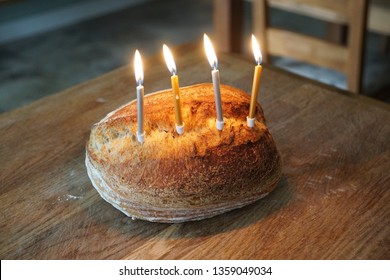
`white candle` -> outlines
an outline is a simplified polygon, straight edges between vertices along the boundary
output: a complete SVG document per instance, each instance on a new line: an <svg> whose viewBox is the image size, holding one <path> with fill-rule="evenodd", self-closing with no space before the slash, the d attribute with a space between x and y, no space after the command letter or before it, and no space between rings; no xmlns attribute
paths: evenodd
<svg viewBox="0 0 390 280"><path fill-rule="evenodd" d="M212 78L214 93L216 109L217 118L216 119L216 126L218 130L222 130L224 125L221 96L220 89L220 79L218 67L218 62L214 49L210 40L206 34L204 34L204 44L208 60L212 69L211 74L212 74Z"/></svg>
<svg viewBox="0 0 390 280"><path fill-rule="evenodd" d="M144 141L144 114L143 110L144 104L144 92L143 81L144 77L142 63L141 56L138 50L136 50L134 60L134 65L135 77L137 85L136 89L137 95L137 140L142 144Z"/></svg>
<svg viewBox="0 0 390 280"><path fill-rule="evenodd" d="M223 126L223 114L221 101L220 86L220 78L219 71L218 69L214 69L210 72L212 73L212 78L216 107L217 121L221 122L222 123L222 127L219 129L222 130Z"/></svg>

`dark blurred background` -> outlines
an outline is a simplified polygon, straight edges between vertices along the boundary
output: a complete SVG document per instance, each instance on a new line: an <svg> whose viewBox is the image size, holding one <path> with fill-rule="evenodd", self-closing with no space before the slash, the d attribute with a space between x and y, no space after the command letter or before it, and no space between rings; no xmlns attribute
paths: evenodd
<svg viewBox="0 0 390 280"><path fill-rule="evenodd" d="M160 52L163 42L173 47L180 44L192 42L200 43L204 32L213 37L213 0L113 0L109 1L99 0L0 0L0 113L11 110L105 73L131 62L134 50L138 48L144 56ZM373 32L367 32L365 50L363 94L390 103L390 58L387 37ZM344 89L346 84L344 75L332 70L316 67L285 58L273 58L272 63L289 71ZM308 33L323 34L325 30L325 24L318 20L272 8L272 24L284 26ZM251 1L244 1L245 20L244 29L248 39L252 32L251 27ZM252 59L249 49L245 48L245 55Z"/></svg>

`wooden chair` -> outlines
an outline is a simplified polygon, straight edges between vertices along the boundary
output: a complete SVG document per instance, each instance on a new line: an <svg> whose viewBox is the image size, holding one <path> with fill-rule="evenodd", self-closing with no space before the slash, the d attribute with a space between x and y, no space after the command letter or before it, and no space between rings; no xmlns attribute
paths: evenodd
<svg viewBox="0 0 390 280"><path fill-rule="evenodd" d="M386 36L390 36L390 0L371 0L369 3L369 9L368 20L367 24L370 31Z"/></svg>
<svg viewBox="0 0 390 280"><path fill-rule="evenodd" d="M367 28L368 31L378 34L382 38L381 50L384 54L388 51L389 47L390 25L390 0L368 0ZM327 31L326 38L332 42L341 43L346 43L347 20L344 18L338 18L336 22L328 22L327 27L326 25Z"/></svg>
<svg viewBox="0 0 390 280"><path fill-rule="evenodd" d="M354 93L360 93L362 81L362 69L364 41L367 13L367 0L253 0L252 8L253 18L253 32L259 39L263 56L263 61L267 61L269 55L286 56L312 64L333 69L344 73L347 78L347 88ZM273 28L268 25L268 10L269 6L305 15L336 24L348 24L348 33L346 46L289 31ZM240 51L240 47L236 42L242 42L242 0L214 0L214 21L216 41L219 49L229 52Z"/></svg>

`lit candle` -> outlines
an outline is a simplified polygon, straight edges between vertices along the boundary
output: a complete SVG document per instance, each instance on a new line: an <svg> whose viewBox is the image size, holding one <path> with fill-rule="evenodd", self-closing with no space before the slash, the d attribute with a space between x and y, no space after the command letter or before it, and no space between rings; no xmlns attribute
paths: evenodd
<svg viewBox="0 0 390 280"><path fill-rule="evenodd" d="M172 76L171 77L171 83L174 100L175 116L176 126L176 130L178 134L182 134L184 130L184 124L182 120L181 105L180 99L179 80L178 76L176 75L177 71L176 65L174 61L173 57L168 47L164 44L163 47L163 51L165 59L168 69L170 72Z"/></svg>
<svg viewBox="0 0 390 280"><path fill-rule="evenodd" d="M213 84L215 101L217 118L216 119L216 126L218 130L222 130L224 125L222 106L220 88L220 79L218 67L218 63L216 55L214 49L210 40L206 34L204 34L204 44L208 60L212 69L211 73L212 75L212 80Z"/></svg>
<svg viewBox="0 0 390 280"><path fill-rule="evenodd" d="M260 51L260 47L254 35L252 35L252 47L254 55L255 60L257 64L255 67L253 82L251 95L251 99L249 111L249 115L247 117L247 123L248 127L252 128L254 127L255 119L256 107L257 101L260 82L260 78L262 70L261 61L262 63L262 56Z"/></svg>
<svg viewBox="0 0 390 280"><path fill-rule="evenodd" d="M136 89L137 95L137 135L137 140L142 144L144 141L144 129L143 108L144 91L143 82L144 77L143 70L141 56L138 50L136 50L134 60L134 67L135 77L137 85Z"/></svg>

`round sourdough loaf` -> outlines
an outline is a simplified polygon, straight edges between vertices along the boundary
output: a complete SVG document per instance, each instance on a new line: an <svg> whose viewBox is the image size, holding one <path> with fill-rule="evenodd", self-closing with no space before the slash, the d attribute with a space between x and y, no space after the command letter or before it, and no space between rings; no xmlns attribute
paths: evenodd
<svg viewBox="0 0 390 280"><path fill-rule="evenodd" d="M215 106L212 84L200 84L181 89L182 112L186 130L179 136L175 130L175 125L172 90L166 90L146 95L144 99L145 141L142 145L136 139L137 123L136 99L112 112L93 127L86 148L86 166L93 185L104 199L130 217L156 222L173 223L204 219L251 203L263 197L273 190L281 176L281 161L274 142L265 124L262 109L258 103L255 127L249 130L246 123L250 100L250 96L241 90L225 85L221 85L221 93L225 125L222 131L217 130L215 124Z"/></svg>

